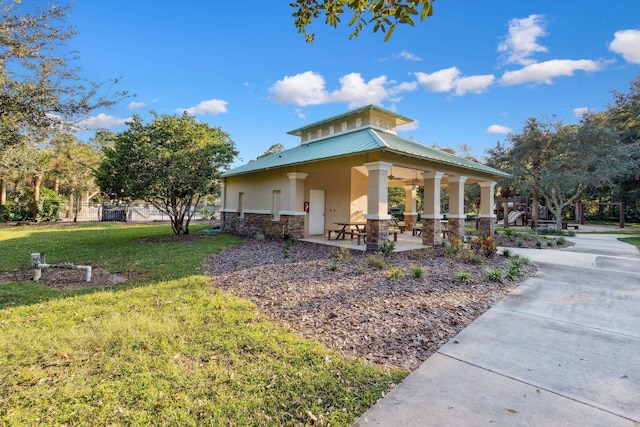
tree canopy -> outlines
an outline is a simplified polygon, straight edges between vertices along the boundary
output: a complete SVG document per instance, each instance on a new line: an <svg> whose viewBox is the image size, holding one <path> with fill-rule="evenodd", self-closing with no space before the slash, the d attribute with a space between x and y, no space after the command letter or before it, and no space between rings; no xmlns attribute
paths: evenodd
<svg viewBox="0 0 640 427"><path fill-rule="evenodd" d="M192 207L198 204L201 196L214 193L217 182L223 170L227 169L238 153L230 136L220 128L201 123L186 113L182 115L159 115L153 112L154 120L147 125L136 115L128 125L128 129L114 136L113 145L104 148L105 157L96 172L96 180L102 191L113 200L143 200L151 204L170 217L174 234L188 234L190 221L193 214Z"/></svg>
<svg viewBox="0 0 640 427"><path fill-rule="evenodd" d="M308 26L324 14L326 24L336 28L347 11L351 14L348 24L353 30L349 37L350 39L358 36L367 24L373 24L373 33L380 31L386 34L383 40L387 41L391 36L399 24L415 25L415 18L419 16L420 21L424 21L427 17L432 16L434 0L297 0L289 5L297 10L293 14L298 32L304 35L306 41L311 44L314 40L315 34L308 31Z"/></svg>
<svg viewBox="0 0 640 427"><path fill-rule="evenodd" d="M38 139L71 125L75 121L84 118L95 109L111 105L127 94L113 91L109 97L98 94L104 85L117 83L117 79L101 83L87 82L81 78L79 70L71 65L76 58L75 53L65 51L66 42L75 35L75 31L64 24L70 10L70 5L63 6L53 5L34 13L21 13L23 7L16 2L0 0L0 148L17 143L27 135Z"/></svg>

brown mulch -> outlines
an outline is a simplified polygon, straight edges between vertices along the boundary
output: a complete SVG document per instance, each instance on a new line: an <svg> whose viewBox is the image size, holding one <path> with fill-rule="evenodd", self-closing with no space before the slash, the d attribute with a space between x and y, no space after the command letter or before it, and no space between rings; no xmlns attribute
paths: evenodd
<svg viewBox="0 0 640 427"><path fill-rule="evenodd" d="M371 258L370 254L306 242L296 242L288 250L289 256L285 257L285 243L280 240L255 241L248 240L243 244L212 256L205 262L215 285L243 298L253 301L267 317L344 354L358 357L389 368L415 369L441 346L514 288L536 269L532 266L526 267L526 274L516 281L492 282L486 279L483 270L496 268L508 261L497 253L480 265L467 263L452 255L446 255L443 247L438 247L391 254L387 257ZM424 272L423 277L415 278L413 272L418 265ZM469 273L469 281L460 281L455 274ZM373 260L384 259L385 267L377 268ZM395 268L397 277L392 277Z"/></svg>

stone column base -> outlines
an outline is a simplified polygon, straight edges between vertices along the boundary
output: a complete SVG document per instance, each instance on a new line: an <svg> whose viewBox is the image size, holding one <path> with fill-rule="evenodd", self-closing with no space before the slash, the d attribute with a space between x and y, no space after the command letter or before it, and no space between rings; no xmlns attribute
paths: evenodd
<svg viewBox="0 0 640 427"><path fill-rule="evenodd" d="M492 236L493 236L494 232L494 218L488 217L481 217L479 218L479 222L478 231L479 231L481 235Z"/></svg>
<svg viewBox="0 0 640 427"><path fill-rule="evenodd" d="M417 215L409 215L405 214L404 216L404 220L407 232L408 231L412 231L415 226L416 226L417 222Z"/></svg>
<svg viewBox="0 0 640 427"><path fill-rule="evenodd" d="M455 237L463 241L464 235L464 218L448 218L448 239L450 240Z"/></svg>
<svg viewBox="0 0 640 427"><path fill-rule="evenodd" d="M441 224L440 219L423 219L422 240L422 244L425 245L434 246L442 244L443 241L442 237Z"/></svg>
<svg viewBox="0 0 640 427"><path fill-rule="evenodd" d="M367 219L366 231L367 235L367 245L366 250L372 252L378 252L380 243L385 243L389 241L389 220L379 220Z"/></svg>

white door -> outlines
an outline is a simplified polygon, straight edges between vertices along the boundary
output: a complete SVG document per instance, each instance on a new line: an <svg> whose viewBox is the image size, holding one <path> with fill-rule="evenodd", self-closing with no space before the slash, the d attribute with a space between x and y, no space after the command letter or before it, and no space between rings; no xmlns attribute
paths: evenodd
<svg viewBox="0 0 640 427"><path fill-rule="evenodd" d="M309 235L322 235L325 231L325 190L310 190L309 211Z"/></svg>

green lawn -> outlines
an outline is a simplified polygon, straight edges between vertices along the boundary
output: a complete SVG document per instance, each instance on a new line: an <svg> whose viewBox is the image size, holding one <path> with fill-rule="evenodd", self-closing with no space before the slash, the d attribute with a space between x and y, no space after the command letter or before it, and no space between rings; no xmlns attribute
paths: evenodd
<svg viewBox="0 0 640 427"><path fill-rule="evenodd" d="M0 284L0 425L348 425L386 391L406 375L406 371L388 371L332 352L260 317L253 304L215 289L203 272L203 258L239 241L227 235L184 243L145 243L135 240L170 233L170 226L138 226L115 224L98 224L67 227L22 227L0 228L0 272L27 266L30 252L46 252L48 262L66 261L128 273L134 278L125 285L94 291L56 292L30 282ZM203 226L194 226L191 233L197 233Z"/></svg>
<svg viewBox="0 0 640 427"><path fill-rule="evenodd" d="M618 240L634 245L640 250L640 237L629 237L625 238L619 238Z"/></svg>

